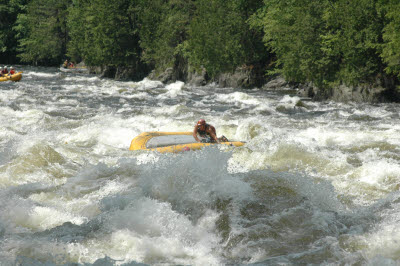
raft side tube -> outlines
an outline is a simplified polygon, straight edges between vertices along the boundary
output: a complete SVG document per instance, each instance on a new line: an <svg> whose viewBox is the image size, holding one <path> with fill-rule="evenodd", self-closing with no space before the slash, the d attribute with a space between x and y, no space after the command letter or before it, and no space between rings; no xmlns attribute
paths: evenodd
<svg viewBox="0 0 400 266"><path fill-rule="evenodd" d="M129 150L144 150L157 151L163 153L174 153L186 151L191 150L198 150L207 146L214 145L218 145L218 143L202 143L196 142L192 136L192 132L143 132L132 140ZM226 145L238 147L243 146L246 142L237 141L221 142L220 145ZM169 135L172 138L168 138Z"/></svg>
<svg viewBox="0 0 400 266"><path fill-rule="evenodd" d="M192 132L143 132L132 140L131 143L129 150L140 150L147 149L147 142L153 138L159 136L178 135L192 135Z"/></svg>

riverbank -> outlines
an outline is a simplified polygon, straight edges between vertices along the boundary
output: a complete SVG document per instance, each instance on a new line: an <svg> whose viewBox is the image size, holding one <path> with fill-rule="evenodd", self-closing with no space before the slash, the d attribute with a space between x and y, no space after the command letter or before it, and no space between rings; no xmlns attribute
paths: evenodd
<svg viewBox="0 0 400 266"><path fill-rule="evenodd" d="M298 95L304 97L308 97L315 101L321 101L332 100L338 102L367 102L371 103L390 102L400 102L400 92L398 83L394 78L380 77L369 83L358 84L357 86L349 86L342 84L327 88L322 88L315 86L311 83L293 83L287 82L282 76L268 77L264 74L266 69L255 65L238 67L234 72L220 74L213 78L209 77L206 71L199 72L194 70L189 67L169 68L159 72L139 67L111 67L107 66L101 67L90 67L90 72L105 78L110 78L118 80L141 80L146 77L152 80L162 81L165 85L180 80L192 86L204 86L213 83L220 87L229 87L247 89L258 87L267 90L275 90L286 89L297 90Z"/></svg>

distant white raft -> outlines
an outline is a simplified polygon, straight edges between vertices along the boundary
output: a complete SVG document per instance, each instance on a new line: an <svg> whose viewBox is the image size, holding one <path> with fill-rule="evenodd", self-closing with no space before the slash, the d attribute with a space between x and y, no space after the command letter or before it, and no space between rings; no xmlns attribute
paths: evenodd
<svg viewBox="0 0 400 266"><path fill-rule="evenodd" d="M132 140L129 150L152 150L157 151L163 153L174 153L186 151L191 150L198 150L207 146L214 145L226 145L238 147L244 145L245 143L240 141L236 141L222 142L220 144L214 143L198 143L194 138L191 132L143 132Z"/></svg>

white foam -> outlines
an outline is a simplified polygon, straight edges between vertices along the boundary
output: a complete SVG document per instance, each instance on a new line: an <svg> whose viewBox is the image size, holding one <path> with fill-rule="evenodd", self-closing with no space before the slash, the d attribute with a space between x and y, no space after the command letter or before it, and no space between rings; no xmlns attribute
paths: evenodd
<svg viewBox="0 0 400 266"><path fill-rule="evenodd" d="M220 94L216 95L218 101L221 101L229 103L241 103L249 105L259 105L260 103L260 101L256 98L250 95L243 92L233 92L235 93L225 94Z"/></svg>
<svg viewBox="0 0 400 266"><path fill-rule="evenodd" d="M360 167L358 174L360 177L359 181L364 182L368 184L377 186L378 189L382 189L386 190L391 186L396 186L400 181L400 166L397 162L381 161L376 162L367 164Z"/></svg>
<svg viewBox="0 0 400 266"><path fill-rule="evenodd" d="M67 81L82 82L86 82L84 83L99 81L100 79L99 77L95 76L85 76L87 75L82 76L76 75L72 75L74 76L66 76L64 79Z"/></svg>
<svg viewBox="0 0 400 266"><path fill-rule="evenodd" d="M400 233L398 229L400 218L398 199L398 192L391 197L390 196L383 200L378 206L386 206L378 210L380 222L375 224L371 229L371 230L364 235L354 238L353 242L361 246L365 247L363 251L368 259L371 259L371 265L385 265L384 262L390 262L386 265L396 265L399 257L400 248L398 244L400 240Z"/></svg>
<svg viewBox="0 0 400 266"><path fill-rule="evenodd" d="M179 117L180 118L189 117L193 115L193 114L192 110L183 105L175 105L171 106L164 106L156 108L153 111L155 115L163 115L167 114L176 117L178 114L183 113L183 116Z"/></svg>
<svg viewBox="0 0 400 266"><path fill-rule="evenodd" d="M292 105L296 105L300 100L300 97L296 96L285 95L280 101L282 103L287 103Z"/></svg>
<svg viewBox="0 0 400 266"><path fill-rule="evenodd" d="M3 102L8 103L17 99L23 95L23 92L19 90L8 90L6 91L2 91L0 94L0 102Z"/></svg>
<svg viewBox="0 0 400 266"><path fill-rule="evenodd" d="M163 86L163 83L159 81L149 80L151 79L146 78L141 81L137 83L139 87L139 88L144 89L149 89L158 88Z"/></svg>
<svg viewBox="0 0 400 266"><path fill-rule="evenodd" d="M321 127L310 127L304 130L300 130L293 138L297 142L312 146L353 146L357 146L362 143L377 141L381 140L383 136L381 136L375 132L359 131L354 132L353 130L347 129L338 129L333 127L327 126Z"/></svg>
<svg viewBox="0 0 400 266"><path fill-rule="evenodd" d="M68 213L57 210L53 208L36 206L30 213L24 225L28 227L34 228L39 231L49 229L62 224L68 221L78 225L84 223L86 220L81 217L76 217Z"/></svg>
<svg viewBox="0 0 400 266"><path fill-rule="evenodd" d="M45 77L54 77L58 76L58 73L51 73L35 72L24 72L23 76L30 76Z"/></svg>
<svg viewBox="0 0 400 266"><path fill-rule="evenodd" d="M146 92L140 92L138 93L137 93L129 95L124 95L125 98L131 99L135 99L144 100L149 97L149 94Z"/></svg>
<svg viewBox="0 0 400 266"><path fill-rule="evenodd" d="M182 93L183 88L185 84L185 83L181 81L177 81L177 82L170 84L165 87L167 91L165 94L158 96L160 97L165 96L172 97L172 98L176 97L180 94Z"/></svg>

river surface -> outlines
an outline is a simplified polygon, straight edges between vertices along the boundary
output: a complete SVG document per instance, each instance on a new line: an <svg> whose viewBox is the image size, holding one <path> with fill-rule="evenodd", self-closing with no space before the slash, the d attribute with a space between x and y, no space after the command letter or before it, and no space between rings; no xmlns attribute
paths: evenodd
<svg viewBox="0 0 400 266"><path fill-rule="evenodd" d="M399 265L400 258L400 104L367 104L316 102L300 98L286 87L277 92L259 89L241 90L233 88L195 87L179 82L167 85L146 79L140 82L120 82L86 74L62 73L56 68L18 67L25 72L19 83L0 82L0 265L281 265L318 264ZM129 150L131 140L144 131L191 131L200 117L215 126L218 136L225 135L228 139L246 141L246 146L234 148L210 147L202 150L173 154Z"/></svg>

